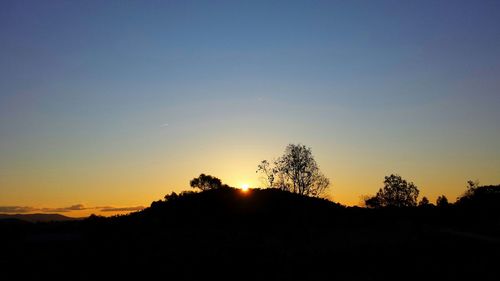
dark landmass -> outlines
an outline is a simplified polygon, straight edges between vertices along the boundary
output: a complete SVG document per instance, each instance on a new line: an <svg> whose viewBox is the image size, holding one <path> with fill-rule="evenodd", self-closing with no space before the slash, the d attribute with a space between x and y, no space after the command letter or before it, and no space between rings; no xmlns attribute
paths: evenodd
<svg viewBox="0 0 500 281"><path fill-rule="evenodd" d="M31 222L41 222L62 221L67 221L81 219L79 218L73 218L58 214L0 214L0 220L19 220Z"/></svg>
<svg viewBox="0 0 500 281"><path fill-rule="evenodd" d="M327 200L307 197L274 189L250 190L247 194L230 187L194 193L173 194L141 211L127 215L108 218L94 216L78 221L35 223L5 221L0 224L0 237L3 245L0 254L0 269L5 280L116 280L125 279L152 280L355 280L499 280L500 238L499 186L496 186L456 204L445 207L384 208L374 209L342 206Z"/></svg>

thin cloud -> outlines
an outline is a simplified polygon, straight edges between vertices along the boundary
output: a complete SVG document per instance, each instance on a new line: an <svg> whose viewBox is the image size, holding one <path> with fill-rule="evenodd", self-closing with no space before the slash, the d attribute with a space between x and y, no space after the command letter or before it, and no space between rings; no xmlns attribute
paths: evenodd
<svg viewBox="0 0 500 281"><path fill-rule="evenodd" d="M0 213L26 213L30 212L39 211L40 209L32 207L26 206L0 206Z"/></svg>
<svg viewBox="0 0 500 281"><path fill-rule="evenodd" d="M119 207L107 206L87 207L82 204L76 204L71 206L66 207L50 208L37 208L29 206L0 206L0 213L12 214L31 213L35 212L52 213L64 213L74 211L80 211L93 209L95 210L99 210L102 212L126 212L139 211L145 208L142 206Z"/></svg>
<svg viewBox="0 0 500 281"><path fill-rule="evenodd" d="M134 207L105 207L101 208L101 211L104 212L112 212L129 211L139 211L145 208L142 206L136 206Z"/></svg>
<svg viewBox="0 0 500 281"><path fill-rule="evenodd" d="M90 209L93 209L91 208L87 208L82 204L78 204L67 207L57 208L42 208L41 211L44 212L63 212L78 211Z"/></svg>

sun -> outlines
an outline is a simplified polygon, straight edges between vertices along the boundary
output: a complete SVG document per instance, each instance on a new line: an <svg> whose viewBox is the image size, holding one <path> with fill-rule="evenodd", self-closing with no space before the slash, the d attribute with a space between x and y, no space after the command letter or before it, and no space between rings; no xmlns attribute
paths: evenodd
<svg viewBox="0 0 500 281"><path fill-rule="evenodd" d="M241 189L243 192L247 192L249 189L249 185L247 184L243 184L241 185Z"/></svg>

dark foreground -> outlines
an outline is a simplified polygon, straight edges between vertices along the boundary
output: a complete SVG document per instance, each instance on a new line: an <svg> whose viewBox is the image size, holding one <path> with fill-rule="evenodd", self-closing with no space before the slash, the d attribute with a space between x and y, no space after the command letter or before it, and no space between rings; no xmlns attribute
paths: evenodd
<svg viewBox="0 0 500 281"><path fill-rule="evenodd" d="M151 208L126 216L111 218L92 217L86 220L35 224L13 220L0 221L0 280L112 280L129 279L148 280L152 279L171 280L455 280L500 280L500 213L495 209L450 207L446 208L378 209L346 208L325 200L307 198L274 190L254 190L247 194L231 189L172 196L164 201L154 202Z"/></svg>

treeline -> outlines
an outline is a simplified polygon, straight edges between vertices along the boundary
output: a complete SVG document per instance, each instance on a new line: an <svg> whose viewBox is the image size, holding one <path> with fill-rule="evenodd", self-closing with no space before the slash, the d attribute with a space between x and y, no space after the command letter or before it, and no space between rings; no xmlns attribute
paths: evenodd
<svg viewBox="0 0 500 281"><path fill-rule="evenodd" d="M272 161L264 160L257 166L257 172L261 173L265 188L271 188L312 197L323 197L331 185L330 179L323 174L313 156L311 148L301 144L289 144L285 149L283 155ZM419 200L420 191L415 184L404 179L399 174L392 174L385 177L382 188L373 196L364 196L363 205L369 208L380 208L389 207L393 208L412 207L445 207L451 204L445 195L440 195L434 204L425 196ZM468 181L466 190L462 196L457 198L456 205L470 205L481 200L482 204L489 204L490 200L495 201L498 194L498 187L492 186L480 187L478 181ZM190 182L191 187L200 189L202 191L227 187L220 179L209 175L202 174Z"/></svg>
<svg viewBox="0 0 500 281"><path fill-rule="evenodd" d="M384 182L384 187L380 188L378 192L373 196L369 196L364 199L364 203L366 207L373 208L392 207L390 208L409 207L446 207L451 205L464 206L488 207L488 208L500 206L500 185L496 186L480 186L477 181L468 181L466 189L462 195L458 197L455 203L450 203L445 195L438 196L435 204L431 203L425 196L418 202L419 191L418 187L413 183L405 180L399 175L391 174L390 176L386 176Z"/></svg>

